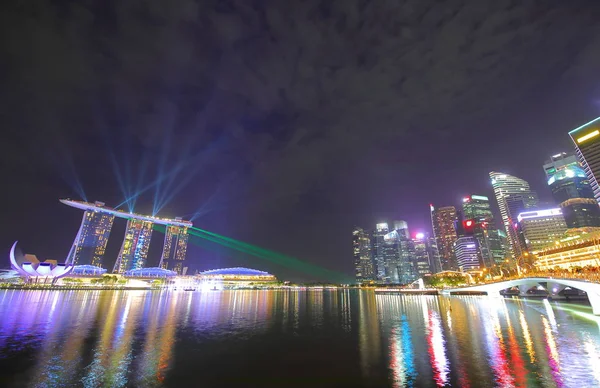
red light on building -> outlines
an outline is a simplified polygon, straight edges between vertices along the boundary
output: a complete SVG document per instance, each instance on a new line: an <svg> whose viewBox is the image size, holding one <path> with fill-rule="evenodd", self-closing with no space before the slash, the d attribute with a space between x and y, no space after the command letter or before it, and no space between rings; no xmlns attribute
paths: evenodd
<svg viewBox="0 0 600 388"><path fill-rule="evenodd" d="M467 220L464 220L462 223L463 228L464 232L468 235L470 235L474 233L474 229L475 225L476 225L475 220L471 219Z"/></svg>

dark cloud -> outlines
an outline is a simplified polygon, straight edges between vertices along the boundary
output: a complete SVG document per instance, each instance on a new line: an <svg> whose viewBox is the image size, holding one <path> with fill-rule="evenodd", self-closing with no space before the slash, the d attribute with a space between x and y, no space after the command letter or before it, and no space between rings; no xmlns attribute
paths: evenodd
<svg viewBox="0 0 600 388"><path fill-rule="evenodd" d="M2 230L2 247L24 234L31 246L60 256L77 221L38 239L35 233L52 228L54 218L70 210L48 205L61 195L76 196L71 187L78 176L89 196L117 204L122 199L110 164L110 148L122 169L134 177L147 164L147 182L164 164L164 171L183 166L172 186L182 188L164 210L177 214L192 214L217 191L227 205L218 213L198 221L208 227L347 271L350 263L346 234L353 223L371 223L382 213L408 218L421 228L427 224L421 209L430 200L451 203L464 191L486 189L486 169L514 168L514 173L532 178L546 155L568 146L565 130L595 113L591 98L597 90L595 77L600 64L599 6L596 2L475 1L173 1L4 2L0 18L2 45L0 69L3 180L14 186L3 194L12 205ZM151 209L152 190L140 202L141 208ZM40 226L30 231L26 228L34 218Z"/></svg>

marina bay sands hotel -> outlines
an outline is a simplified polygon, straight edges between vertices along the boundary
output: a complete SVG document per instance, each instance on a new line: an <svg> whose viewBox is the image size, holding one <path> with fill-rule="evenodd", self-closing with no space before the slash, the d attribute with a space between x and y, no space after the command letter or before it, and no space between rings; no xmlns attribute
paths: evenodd
<svg viewBox="0 0 600 388"><path fill-rule="evenodd" d="M169 219L126 212L108 207L102 202L89 203L87 202L65 199L59 201L64 204L84 211L82 222L66 260L66 264L83 265L89 265L103 267L103 260L109 236L115 217L127 219L127 224L125 233L117 259L112 272L119 273L146 267L146 262L154 225L163 225L165 229L165 236L163 249L159 264L159 267L174 271L183 275L188 239L188 230L193 224L180 218Z"/></svg>

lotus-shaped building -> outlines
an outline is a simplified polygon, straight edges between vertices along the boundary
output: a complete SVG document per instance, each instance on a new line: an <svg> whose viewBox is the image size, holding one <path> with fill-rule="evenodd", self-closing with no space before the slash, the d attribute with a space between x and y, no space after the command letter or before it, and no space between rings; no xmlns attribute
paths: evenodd
<svg viewBox="0 0 600 388"><path fill-rule="evenodd" d="M74 268L73 264L58 263L54 260L48 260L40 262L35 255L23 255L21 251L17 248L17 242L15 242L10 251L10 261L12 269L18 272L27 283L53 283L59 278L68 275Z"/></svg>

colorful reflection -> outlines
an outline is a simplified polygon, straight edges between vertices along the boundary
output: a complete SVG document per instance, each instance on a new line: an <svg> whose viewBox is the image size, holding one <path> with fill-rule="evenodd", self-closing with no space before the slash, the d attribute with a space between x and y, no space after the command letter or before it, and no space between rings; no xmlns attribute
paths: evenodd
<svg viewBox="0 0 600 388"><path fill-rule="evenodd" d="M196 385L201 386L295 386L494 387L600 387L600 335L597 319L586 304L479 297L408 296L339 289L335 290L253 290L194 292L158 291L0 291L0 380L3 386L63 386L114 387L137 386L151 387Z"/></svg>

